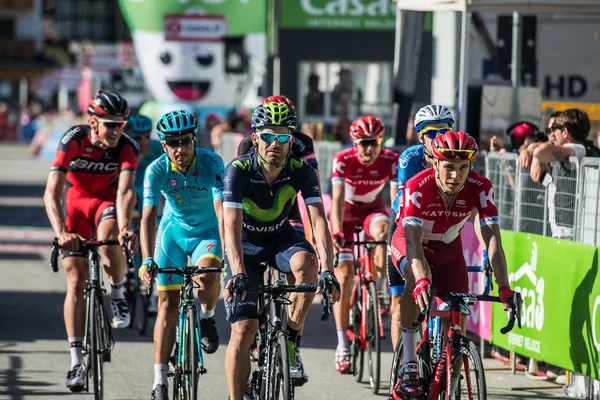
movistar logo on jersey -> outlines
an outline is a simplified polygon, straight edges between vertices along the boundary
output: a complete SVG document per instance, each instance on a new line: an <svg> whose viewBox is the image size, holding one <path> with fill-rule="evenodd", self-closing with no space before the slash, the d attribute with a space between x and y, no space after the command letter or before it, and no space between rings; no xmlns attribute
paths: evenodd
<svg viewBox="0 0 600 400"><path fill-rule="evenodd" d="M275 197L272 208L266 210L261 208L249 198L244 198L242 201L243 210L254 219L261 222L271 222L278 218L282 213L287 202L290 201L295 202L297 192L291 185L285 185L280 188Z"/></svg>
<svg viewBox="0 0 600 400"><path fill-rule="evenodd" d="M237 160L233 161L234 168L235 167L243 170L247 170L250 171L251 167L251 161L252 160L248 159L244 161Z"/></svg>
<svg viewBox="0 0 600 400"><path fill-rule="evenodd" d="M290 166L292 170L296 169L297 168L301 168L305 162L301 159L297 159L291 158L290 161Z"/></svg>

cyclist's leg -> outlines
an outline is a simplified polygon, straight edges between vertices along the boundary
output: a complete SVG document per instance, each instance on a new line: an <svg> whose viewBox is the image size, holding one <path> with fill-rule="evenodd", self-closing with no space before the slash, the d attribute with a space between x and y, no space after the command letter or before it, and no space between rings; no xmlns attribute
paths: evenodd
<svg viewBox="0 0 600 400"><path fill-rule="evenodd" d="M389 298L386 286L386 279L387 271L386 267L387 253L387 245L378 245L374 250L374 262L377 272L377 278L376 285L378 293L380 312L382 316L388 315L390 311L389 304ZM385 209L378 210L380 211L375 210L366 217L363 224L363 228L367 236L371 237L376 241L386 241L389 235L390 219Z"/></svg>
<svg viewBox="0 0 600 400"><path fill-rule="evenodd" d="M215 353L219 346L219 339L214 312L221 290L219 273L208 273L198 276L196 281L199 285L198 294L198 298L201 304L200 319L202 339L201 340L204 351L208 354ZM218 230L209 230L196 237L190 244L193 251L191 255L192 261L198 267L221 267L221 244Z"/></svg>
<svg viewBox="0 0 600 400"><path fill-rule="evenodd" d="M258 329L257 301L258 297L257 291L259 283L259 261L269 258L262 247L255 246L247 242L243 242L243 260L248 280L248 292L245 298L238 303L236 313L232 314L232 306L230 302L224 300L227 317L231 324L231 334L225 357L225 371L231 400L239 400L243 399L246 386L250 373L250 362L249 351ZM227 288L227 283L233 277L226 254L224 255L225 275L222 287Z"/></svg>
<svg viewBox="0 0 600 400"><path fill-rule="evenodd" d="M110 300L112 313L113 314L112 323L113 328L124 328L128 326L130 322L130 316L127 303L124 297L123 287L126 282L125 273L126 264L124 254L119 246L102 246L98 250L103 257L104 265L104 269L108 275L111 288ZM118 236L118 226L116 216L116 208L113 201L104 201L100 203L95 211L96 230L98 240L116 240Z"/></svg>
<svg viewBox="0 0 600 400"><path fill-rule="evenodd" d="M85 324L86 304L84 296L84 291L86 287L87 271L87 261L83 252L71 252L63 250L62 254L67 284L67 290L65 298L63 311L65 326L68 338L71 357L71 364L67 375L66 386L73 391L84 390L85 368L83 361L82 348L85 332ZM77 233L84 238L92 237L92 230L91 219L88 215L91 199L82 196L82 194L72 189L67 189L66 198L66 226L68 231Z"/></svg>
<svg viewBox="0 0 600 400"><path fill-rule="evenodd" d="M154 364L155 378L153 387L160 385L167 385L168 361L173 349L180 297L180 293L183 277L172 274L158 274L155 285L158 289L159 297L158 311L154 328ZM154 252L154 259L160 268L173 267L181 267L187 265L187 255L177 242L178 238L185 237L185 231L176 225L165 221L164 225L160 224L157 234L156 246Z"/></svg>
<svg viewBox="0 0 600 400"><path fill-rule="evenodd" d="M400 301L405 288L405 282L399 271L399 261L401 255L391 244L392 235L395 230L395 225L389 240L390 246L390 259L387 264L388 280L392 297L391 306L391 334L392 344L395 350L396 343L397 344L401 329L400 323L401 315L401 310Z"/></svg>

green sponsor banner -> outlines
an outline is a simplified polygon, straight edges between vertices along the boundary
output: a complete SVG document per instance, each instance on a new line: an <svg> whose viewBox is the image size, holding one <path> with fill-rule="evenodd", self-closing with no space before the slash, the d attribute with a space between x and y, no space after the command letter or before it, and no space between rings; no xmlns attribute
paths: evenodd
<svg viewBox="0 0 600 400"><path fill-rule="evenodd" d="M531 234L519 233L502 230L502 241L508 264L509 279L512 289L521 292L524 302L522 316L523 329L516 327L506 335L501 335L500 330L507 322L507 314L499 303L494 303L492 310L492 343L520 354L574 371L582 373L595 379L599 379L600 323L600 279L598 279L598 247Z"/></svg>
<svg viewBox="0 0 600 400"><path fill-rule="evenodd" d="M355 30L395 30L396 4L395 0L286 0L280 2L281 8L280 13L280 27L284 29L314 29Z"/></svg>
<svg viewBox="0 0 600 400"><path fill-rule="evenodd" d="M227 36L235 36L253 33L265 33L266 25L266 0L142 0L119 0L119 4L125 19L131 31L139 31L162 32L164 27L164 16L168 14L191 14L220 15L225 16L227 23Z"/></svg>

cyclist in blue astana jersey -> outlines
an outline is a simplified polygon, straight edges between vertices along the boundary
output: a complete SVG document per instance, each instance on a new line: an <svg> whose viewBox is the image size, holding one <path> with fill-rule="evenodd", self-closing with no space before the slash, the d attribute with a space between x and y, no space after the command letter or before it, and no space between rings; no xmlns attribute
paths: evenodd
<svg viewBox="0 0 600 400"><path fill-rule="evenodd" d="M446 106L432 104L423 107L415 114L414 124L420 143L407 149L399 156L398 165L398 191L392 208L397 215L403 202L403 192L405 183L418 173L432 166L433 160L431 152L431 144L437 135L453 128L455 120L450 110ZM392 296L391 309L392 318L391 325L391 337L393 346L396 346L400 333L400 299L404 291L405 282L401 275L392 263L388 261L388 279ZM390 232L394 232L396 228L394 224Z"/></svg>
<svg viewBox="0 0 600 400"><path fill-rule="evenodd" d="M227 167L224 186L225 256L226 275L224 295L227 318L232 323L231 335L226 354L225 369L231 400L242 400L250 371L250 361L248 354L258 328L257 310L258 288L260 277L260 262L267 261L274 267L287 274L289 279L297 284L319 284L318 293L325 289L330 289L332 303L338 300L339 286L333 272L333 244L328 228L318 182L313 169L303 160L292 155L291 149L297 118L293 110L285 103L273 102L259 105L252 114L252 139L255 151L235 159ZM297 334L303 327L305 318L313 300L314 293L291 294L286 335L291 379L305 383L306 379L296 343ZM288 220L290 210L298 192L302 192L313 230L317 257L313 248L290 224ZM234 292L239 294L241 298L234 313L231 304ZM319 279L319 260L323 269Z"/></svg>
<svg viewBox="0 0 600 400"><path fill-rule="evenodd" d="M221 158L212 152L201 148L196 148L195 137L198 127L195 117L186 111L173 111L162 116L156 127L163 147L166 153L150 164L146 171L144 183L143 214L141 224L141 244L144 261L140 270L140 277L149 285L151 278L147 268L156 264L160 268L187 266L187 256L191 257L193 263L199 267L220 267L222 254L222 205L224 166ZM152 394L154 399L167 399L167 382L168 360L173 348L183 276L159 274L157 280L159 295L159 308L154 330L155 356L155 379ZM200 317L202 349L208 354L214 353L220 344L213 311L220 295L220 273L202 274L196 281L199 285L198 297L201 304ZM156 220L161 194L165 199L165 208L156 237Z"/></svg>

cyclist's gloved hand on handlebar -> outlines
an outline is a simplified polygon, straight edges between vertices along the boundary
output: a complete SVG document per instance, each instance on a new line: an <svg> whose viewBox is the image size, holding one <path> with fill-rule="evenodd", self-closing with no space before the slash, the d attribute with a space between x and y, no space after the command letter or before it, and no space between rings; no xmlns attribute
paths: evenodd
<svg viewBox="0 0 600 400"><path fill-rule="evenodd" d="M124 229L119 233L118 238L119 242L123 251L128 250L133 256L137 251L139 246L137 234L133 232L128 229ZM129 241L126 250L125 243L125 238L127 236Z"/></svg>
<svg viewBox="0 0 600 400"><path fill-rule="evenodd" d="M516 310L516 306L514 300L516 291L511 290L509 286L501 286L498 290L499 297L504 306L505 306L506 310L512 312Z"/></svg>
<svg viewBox="0 0 600 400"><path fill-rule="evenodd" d="M335 303L339 300L340 290L340 286L338 281L333 272L328 270L324 270L321 274L317 283L318 288L317 289L316 294L320 294L327 289L330 295L330 299L331 303Z"/></svg>
<svg viewBox="0 0 600 400"><path fill-rule="evenodd" d="M157 274L157 269L158 267L152 257L147 257L143 262L138 272L139 277L144 283L144 284L148 286ZM152 274L149 272L152 271Z"/></svg>
<svg viewBox="0 0 600 400"><path fill-rule="evenodd" d="M413 290L412 295L415 301L419 306L422 312L424 312L427 306L430 302L429 296L428 289L431 284L430 280L427 278L420 278L416 283L415 289Z"/></svg>
<svg viewBox="0 0 600 400"><path fill-rule="evenodd" d="M57 239L58 239L58 243L64 250L71 251L76 251L81 247L81 243L85 240L77 234L64 231L58 234Z"/></svg>
<svg viewBox="0 0 600 400"><path fill-rule="evenodd" d="M333 243L336 249L338 249L338 250L344 246L345 242L345 238L343 232L339 232L332 235Z"/></svg>
<svg viewBox="0 0 600 400"><path fill-rule="evenodd" d="M241 299L244 299L249 285L247 275L242 273L239 273L232 277L232 278L227 284L224 293L224 299L230 302L233 301L233 295L236 294L241 295Z"/></svg>

